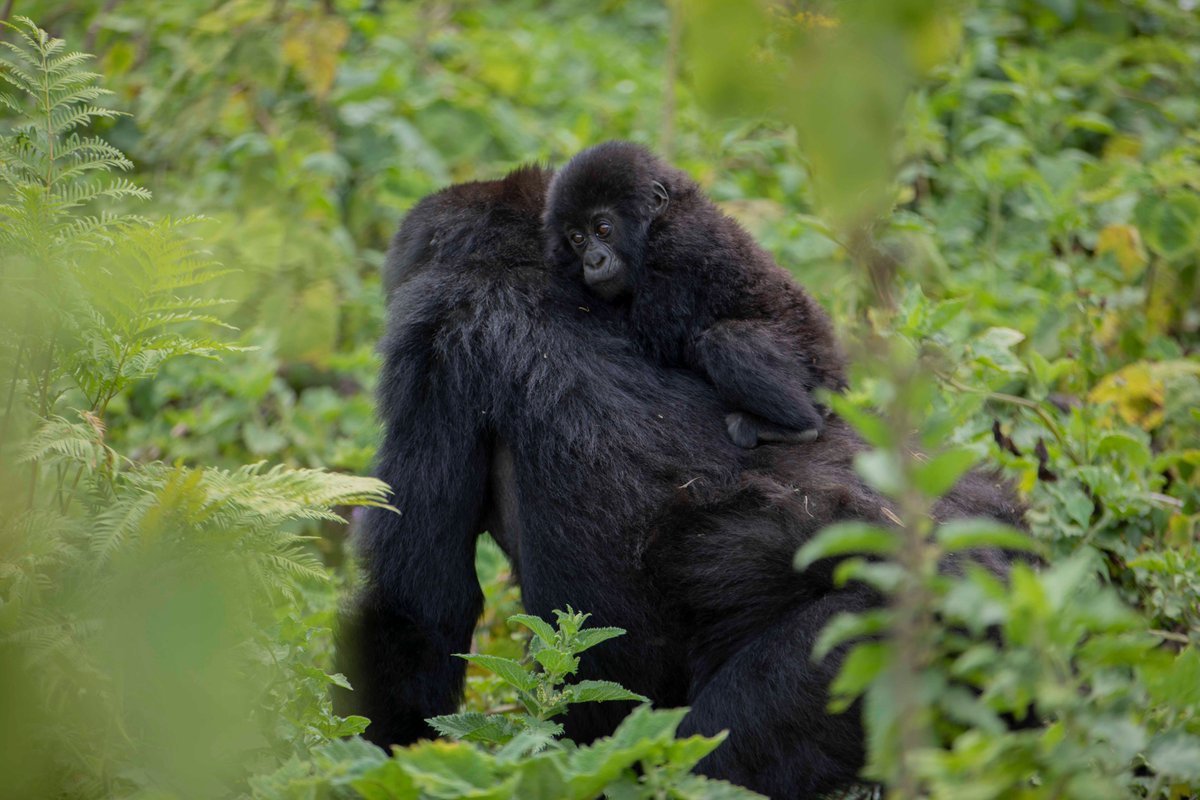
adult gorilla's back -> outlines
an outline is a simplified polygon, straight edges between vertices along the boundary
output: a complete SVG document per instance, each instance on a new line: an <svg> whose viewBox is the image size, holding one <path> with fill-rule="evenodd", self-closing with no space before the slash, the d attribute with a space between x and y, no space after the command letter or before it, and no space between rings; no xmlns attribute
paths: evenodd
<svg viewBox="0 0 1200 800"><path fill-rule="evenodd" d="M863 758L857 713L831 717L825 710L825 689L837 665L808 659L813 638L830 615L877 601L862 586L834 590L826 567L797 575L791 567L794 550L823 525L842 518L882 519L882 500L862 485L850 463L861 442L837 419L815 444L743 451L730 443L723 428L724 409L704 381L689 372L663 369L642 358L612 318L570 279L552 274L543 261L538 226L549 172L526 167L499 181L458 185L426 198L408 215L393 243L387 270L390 302L378 403L385 430L375 472L393 486L398 513L369 510L358 535L366 582L355 612L343 627L341 661L356 690L339 697L342 708L369 716L368 738L383 745L434 735L422 720L456 709L465 665L450 654L466 651L483 600L474 571L475 537L489 529L512 560L528 611L543 616L568 605L593 613L592 624L621 626L630 632L587 653L580 677L615 680L664 706L691 705L683 733L731 731L729 739L699 765L702 771L778 797L808 797L852 778ZM1014 522L1019 511L1004 490L974 475L948 497L938 515L989 514ZM564 723L570 736L582 742L610 732L629 708L624 703L573 706Z"/></svg>

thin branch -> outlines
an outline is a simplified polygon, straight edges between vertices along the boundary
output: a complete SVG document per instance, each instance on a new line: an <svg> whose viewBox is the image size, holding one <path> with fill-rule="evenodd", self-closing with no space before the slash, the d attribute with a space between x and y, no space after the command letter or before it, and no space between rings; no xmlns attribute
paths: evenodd
<svg viewBox="0 0 1200 800"><path fill-rule="evenodd" d="M1042 405L1038 402L1014 395L978 388L965 384L940 371L935 373L939 379L956 389L960 391L984 395L988 399L1015 405L1033 411L1043 422L1066 452L1071 453L1070 447L1058 423Z"/></svg>

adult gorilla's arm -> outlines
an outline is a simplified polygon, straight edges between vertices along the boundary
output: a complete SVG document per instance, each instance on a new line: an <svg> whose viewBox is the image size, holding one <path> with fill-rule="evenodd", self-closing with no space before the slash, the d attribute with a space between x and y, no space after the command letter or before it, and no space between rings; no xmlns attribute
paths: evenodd
<svg viewBox="0 0 1200 800"><path fill-rule="evenodd" d="M392 487L394 511L371 508L356 536L366 584L340 630L339 667L349 678L355 691L337 693L339 712L363 714L372 721L364 736L379 745L403 744L435 735L423 719L456 710L466 664L451 654L466 651L483 602L474 567L475 542L481 529L487 490L488 458L486 439L473 392L464 392L463 360L440 326L445 312L429 300L447 295L429 279L430 287L417 287L392 303L391 327L382 347L385 361L379 388L379 414L386 430L377 458L376 475Z"/></svg>

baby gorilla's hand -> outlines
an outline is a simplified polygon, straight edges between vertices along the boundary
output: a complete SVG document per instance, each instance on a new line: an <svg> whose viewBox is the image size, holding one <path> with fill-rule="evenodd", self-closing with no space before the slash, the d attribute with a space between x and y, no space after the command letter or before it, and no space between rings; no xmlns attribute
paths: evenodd
<svg viewBox="0 0 1200 800"><path fill-rule="evenodd" d="M747 412L734 412L727 415L725 419L729 437L738 446L749 450L763 443L785 443L796 444L814 442L819 436L822 424L818 418L811 427L800 430L779 426Z"/></svg>

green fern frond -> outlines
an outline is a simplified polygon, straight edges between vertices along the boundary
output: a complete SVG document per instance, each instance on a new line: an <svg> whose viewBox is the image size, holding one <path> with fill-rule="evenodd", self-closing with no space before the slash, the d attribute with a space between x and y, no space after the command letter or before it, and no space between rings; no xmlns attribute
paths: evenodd
<svg viewBox="0 0 1200 800"><path fill-rule="evenodd" d="M92 57L87 54L79 52L74 52L52 59L48 60L46 71L48 75L54 76L78 74L73 68L88 61Z"/></svg>
<svg viewBox="0 0 1200 800"><path fill-rule="evenodd" d="M24 51L9 42L0 42L4 46L18 55L19 59L14 61L11 56L5 59L5 70L0 73L0 78L24 93L32 95L38 91L39 83L32 73L26 70L26 66L35 67L37 63L26 59Z"/></svg>
<svg viewBox="0 0 1200 800"><path fill-rule="evenodd" d="M134 489L119 494L95 519L89 543L91 552L102 562L108 559L130 540L135 538L146 516L160 500L154 492Z"/></svg>
<svg viewBox="0 0 1200 800"><path fill-rule="evenodd" d="M390 491L386 484L375 479L309 469L291 469L278 465L264 472L264 462L243 467L235 471L209 470L205 471L205 483L212 501L242 507L266 518L281 520L341 520L332 510L335 506L371 506L391 508L386 502Z"/></svg>
<svg viewBox="0 0 1200 800"><path fill-rule="evenodd" d="M97 421L78 423L56 416L46 421L24 444L19 459L22 463L64 461L94 470L103 464L112 464L117 457L115 452L104 443L103 428Z"/></svg>
<svg viewBox="0 0 1200 800"><path fill-rule="evenodd" d="M254 556L264 564L267 573L283 574L295 582L322 582L328 580L329 574L319 559L314 556L312 552L294 544L285 546L276 552L258 554Z"/></svg>

